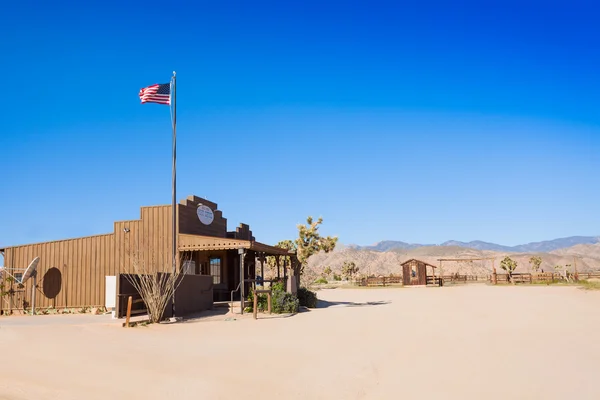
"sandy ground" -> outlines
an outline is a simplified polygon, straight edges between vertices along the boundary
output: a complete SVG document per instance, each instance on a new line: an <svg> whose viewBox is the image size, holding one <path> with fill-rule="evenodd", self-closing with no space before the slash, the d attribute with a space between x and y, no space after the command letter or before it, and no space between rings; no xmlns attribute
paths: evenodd
<svg viewBox="0 0 600 400"><path fill-rule="evenodd" d="M324 301L321 308L289 317L266 318L256 321L245 317L227 321L225 315L192 322L125 329L106 316L52 316L0 318L0 338L2 361L0 380L0 399L239 399L243 398L290 399L600 399L600 340L600 294L571 287L497 287L473 285L464 287L324 290L318 293Z"/></svg>

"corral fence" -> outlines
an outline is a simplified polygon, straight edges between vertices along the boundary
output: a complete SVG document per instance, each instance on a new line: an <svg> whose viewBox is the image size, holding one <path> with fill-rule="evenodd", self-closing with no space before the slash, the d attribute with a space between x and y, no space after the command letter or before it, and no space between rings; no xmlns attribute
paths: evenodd
<svg viewBox="0 0 600 400"><path fill-rule="evenodd" d="M591 279L600 279L600 271L598 272L583 272L575 274L569 272L565 275L558 273L512 273L513 283L518 284L549 283L565 281L575 281ZM427 285L431 285L442 286L446 284L477 283L493 282L493 274L485 276L478 275L458 274L450 274L452 275L434 276L427 276ZM386 286L402 284L402 276L389 276L385 277L382 276L378 277L370 277L353 280L353 284L357 286ZM510 283L509 274L496 274L496 283Z"/></svg>
<svg viewBox="0 0 600 400"><path fill-rule="evenodd" d="M600 272L587 272L575 273L567 272L566 275L558 273L513 273L512 275L513 283L517 284L520 283L526 283L530 284L535 283L549 283L565 281L569 282L573 282L595 278L596 279L600 279ZM510 282L508 274L496 274L496 281L499 283L508 283ZM493 275L489 275L488 279L489 283L493 281Z"/></svg>
<svg viewBox="0 0 600 400"><path fill-rule="evenodd" d="M396 284L402 284L402 276L389 276L387 277L374 277L362 278L356 281L355 280L355 284L359 286L387 286Z"/></svg>
<svg viewBox="0 0 600 400"><path fill-rule="evenodd" d="M600 271L596 271L598 272L577 273L578 277L579 280L596 279L600 279Z"/></svg>
<svg viewBox="0 0 600 400"><path fill-rule="evenodd" d="M485 281L486 277L475 275L468 275L453 274L449 275L444 275L441 277L444 283L465 283L472 282Z"/></svg>

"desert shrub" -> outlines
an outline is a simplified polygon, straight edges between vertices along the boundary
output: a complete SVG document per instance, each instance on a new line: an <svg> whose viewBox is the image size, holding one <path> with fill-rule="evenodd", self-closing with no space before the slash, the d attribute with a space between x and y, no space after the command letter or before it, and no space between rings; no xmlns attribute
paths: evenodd
<svg viewBox="0 0 600 400"><path fill-rule="evenodd" d="M272 311L275 313L295 313L298 311L299 303L298 297L296 295L282 291L276 291L278 292L273 292L272 297L273 307Z"/></svg>
<svg viewBox="0 0 600 400"><path fill-rule="evenodd" d="M272 282L271 287L270 287L273 293L276 292L285 292L285 287L283 281L284 280L279 280Z"/></svg>
<svg viewBox="0 0 600 400"><path fill-rule="evenodd" d="M284 285L282 281L272 283L271 287L272 293L272 312L277 313L294 313L298 311L299 303L297 296L290 293L286 293ZM268 298L266 294L259 294L257 301L259 311L264 311L268 309ZM253 293L252 288L248 298L250 305L244 311L253 312Z"/></svg>
<svg viewBox="0 0 600 400"><path fill-rule="evenodd" d="M259 311L264 311L268 309L268 296L265 294L258 294L257 303L257 307ZM245 311L252 312L253 310L253 299L254 291L251 287L250 289L250 293L248 294L247 301L251 304L245 308Z"/></svg>
<svg viewBox="0 0 600 400"><path fill-rule="evenodd" d="M327 279L326 279L322 277L315 280L316 285L317 284L326 284L328 283Z"/></svg>
<svg viewBox="0 0 600 400"><path fill-rule="evenodd" d="M299 305L310 308L316 308L318 301L316 292L311 291L306 288L302 287L297 291L297 296L299 301Z"/></svg>
<svg viewBox="0 0 600 400"><path fill-rule="evenodd" d="M334 274L333 277L334 280L337 281L341 281L342 279L340 275Z"/></svg>

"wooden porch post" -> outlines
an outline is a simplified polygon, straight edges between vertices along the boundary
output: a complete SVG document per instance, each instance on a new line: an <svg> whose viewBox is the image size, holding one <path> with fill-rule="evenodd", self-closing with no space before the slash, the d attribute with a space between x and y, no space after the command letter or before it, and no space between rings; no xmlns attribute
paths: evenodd
<svg viewBox="0 0 600 400"><path fill-rule="evenodd" d="M278 255L274 257L276 258L277 273L277 277L279 280L280 276L280 261L279 263L280 256Z"/></svg>
<svg viewBox="0 0 600 400"><path fill-rule="evenodd" d="M284 256L283 267L283 272L284 280L287 280L287 256Z"/></svg>
<svg viewBox="0 0 600 400"><path fill-rule="evenodd" d="M262 253L260 258L261 266L261 279L265 280L264 279L264 265L265 255L266 254ZM263 285L264 287L264 284Z"/></svg>
<svg viewBox="0 0 600 400"><path fill-rule="evenodd" d="M245 294L245 290L244 285L245 287L244 270L244 262L245 250L242 248L237 250L240 256L240 296L241 294L240 303L241 313L243 316L244 310L245 300L244 296Z"/></svg>

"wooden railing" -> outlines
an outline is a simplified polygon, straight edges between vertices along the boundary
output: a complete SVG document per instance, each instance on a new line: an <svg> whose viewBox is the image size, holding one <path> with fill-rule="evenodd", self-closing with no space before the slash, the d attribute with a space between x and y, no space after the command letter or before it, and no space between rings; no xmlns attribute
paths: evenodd
<svg viewBox="0 0 600 400"><path fill-rule="evenodd" d="M394 276L389 276L387 277L373 277L363 278L358 282L359 286L386 286L394 284L402 284L402 277Z"/></svg>
<svg viewBox="0 0 600 400"><path fill-rule="evenodd" d="M443 281L442 277L438 276L427 276L426 282L428 286L429 285L441 286L443 285Z"/></svg>
<svg viewBox="0 0 600 400"><path fill-rule="evenodd" d="M578 273L578 278L579 280L596 279L600 279L600 272L588 272L586 273Z"/></svg>
<svg viewBox="0 0 600 400"><path fill-rule="evenodd" d="M492 274L487 276L451 274L452 275L434 276L427 276L427 285L440 285L441 278L441 285L449 283L455 283L492 282ZM517 284L550 283L564 281L565 277L562 274L545 272L546 273L512 273L513 282ZM360 286L386 286L403 283L402 276L389 276L387 277L374 277L362 278L354 281L354 284ZM569 281L585 280L595 278L600 280L600 272L589 272L574 274L569 272L567 275ZM510 283L508 274L496 274L496 279L497 283Z"/></svg>
<svg viewBox="0 0 600 400"><path fill-rule="evenodd" d="M446 283L450 283L461 282L466 283L471 282L484 281L486 277L482 277L475 275L468 275L453 274L449 275L443 275L442 278L445 284Z"/></svg>
<svg viewBox="0 0 600 400"><path fill-rule="evenodd" d="M548 283L564 281L566 280L572 282L596 278L596 279L600 279L600 272L582 272L574 273L568 272L566 276L560 273L552 273L547 272L543 273L512 273L513 283ZM508 274L497 274L496 277L498 283L509 283L509 278ZM488 281L492 282L492 275L489 275Z"/></svg>

